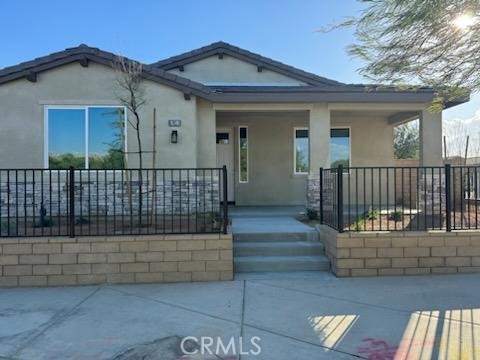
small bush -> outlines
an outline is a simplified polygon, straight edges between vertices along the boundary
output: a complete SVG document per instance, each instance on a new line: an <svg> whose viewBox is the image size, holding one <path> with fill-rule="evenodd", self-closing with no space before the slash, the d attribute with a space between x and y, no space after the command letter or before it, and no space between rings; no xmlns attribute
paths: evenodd
<svg viewBox="0 0 480 360"><path fill-rule="evenodd" d="M52 219L47 217L43 218L42 217L39 221L34 224L34 227L38 228L45 227L50 227L54 225L54 223Z"/></svg>
<svg viewBox="0 0 480 360"><path fill-rule="evenodd" d="M365 219L362 217L358 217L360 218L355 219L351 226L350 225L351 230L357 231L361 231L364 229L365 225Z"/></svg>
<svg viewBox="0 0 480 360"><path fill-rule="evenodd" d="M309 220L317 220L318 218L318 211L314 209L310 208L307 208L306 211L306 215Z"/></svg>
<svg viewBox="0 0 480 360"><path fill-rule="evenodd" d="M403 216L403 211L401 210L397 210L390 213L389 219L394 221L397 222L402 220Z"/></svg>
<svg viewBox="0 0 480 360"><path fill-rule="evenodd" d="M378 219L380 215L380 211L378 209L370 207L368 211L366 212L364 216L365 220L376 220Z"/></svg>

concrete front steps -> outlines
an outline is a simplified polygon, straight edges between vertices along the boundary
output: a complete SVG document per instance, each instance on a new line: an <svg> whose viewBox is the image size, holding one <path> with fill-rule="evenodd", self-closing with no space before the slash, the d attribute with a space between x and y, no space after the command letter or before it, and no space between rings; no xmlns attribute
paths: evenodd
<svg viewBox="0 0 480 360"><path fill-rule="evenodd" d="M313 230L311 231L293 232L249 233L243 233L233 234L234 248L234 268L235 272L263 272L276 271L280 272L295 271L329 271L329 262L324 253L324 249L323 244L319 241L317 232Z"/></svg>

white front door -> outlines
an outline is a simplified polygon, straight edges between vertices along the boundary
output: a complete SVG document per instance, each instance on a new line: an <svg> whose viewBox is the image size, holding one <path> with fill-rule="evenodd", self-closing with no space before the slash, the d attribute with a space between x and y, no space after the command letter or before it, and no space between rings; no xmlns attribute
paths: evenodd
<svg viewBox="0 0 480 360"><path fill-rule="evenodd" d="M233 128L216 128L216 147L217 167L221 168L225 164L227 168L227 181L228 201L234 201L234 182L233 184L234 176L234 147Z"/></svg>

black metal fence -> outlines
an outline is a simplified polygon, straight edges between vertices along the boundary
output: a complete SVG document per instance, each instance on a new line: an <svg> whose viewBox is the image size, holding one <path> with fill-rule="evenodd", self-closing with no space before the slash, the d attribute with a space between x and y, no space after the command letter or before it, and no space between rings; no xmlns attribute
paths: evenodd
<svg viewBox="0 0 480 360"><path fill-rule="evenodd" d="M91 170L76 170L72 168L65 170L27 169L0 169L0 237L57 236L139 235L158 234L205 233L227 232L228 220L228 206L226 201L227 187L226 167L219 168L163 169Z"/></svg>
<svg viewBox="0 0 480 360"><path fill-rule="evenodd" d="M319 210L321 223L328 225L339 231L383 231L456 230L479 229L480 183L480 166L454 166L446 165L442 167L340 167L329 169L320 169L319 185Z"/></svg>

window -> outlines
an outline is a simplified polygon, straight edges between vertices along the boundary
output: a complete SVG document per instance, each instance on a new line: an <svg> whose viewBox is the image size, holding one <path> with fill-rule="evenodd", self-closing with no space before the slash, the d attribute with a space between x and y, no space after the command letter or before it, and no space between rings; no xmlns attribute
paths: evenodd
<svg viewBox="0 0 480 360"><path fill-rule="evenodd" d="M123 145L124 137L122 133L125 123L125 109L121 107L71 107L67 108L47 107L46 112L46 147L45 166L51 169L65 169L71 166L77 169L120 169L124 168Z"/></svg>
<svg viewBox="0 0 480 360"><path fill-rule="evenodd" d="M350 167L350 128L331 128L330 145L330 151L331 167L333 168L342 165L345 167Z"/></svg>
<svg viewBox="0 0 480 360"><path fill-rule="evenodd" d="M240 126L239 129L239 182L244 183L248 182L248 128L244 126Z"/></svg>
<svg viewBox="0 0 480 360"><path fill-rule="evenodd" d="M308 173L309 169L309 132L307 128L294 128L294 164L295 174L304 174Z"/></svg>
<svg viewBox="0 0 480 360"><path fill-rule="evenodd" d="M227 132L217 132L216 135L216 143L219 144L225 144L225 145L229 144L229 133Z"/></svg>

